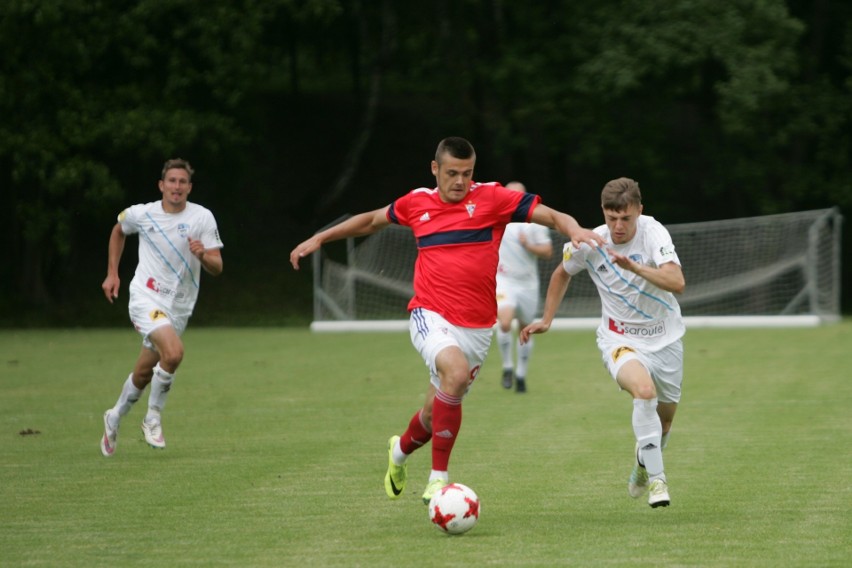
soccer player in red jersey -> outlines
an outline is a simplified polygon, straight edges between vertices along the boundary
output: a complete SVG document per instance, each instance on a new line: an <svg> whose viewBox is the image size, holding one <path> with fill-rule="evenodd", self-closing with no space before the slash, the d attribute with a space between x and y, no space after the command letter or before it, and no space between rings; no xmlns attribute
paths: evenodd
<svg viewBox="0 0 852 568"><path fill-rule="evenodd" d="M385 479L386 492L392 500L403 493L407 478L406 458L415 450L432 441L432 471L422 498L427 505L432 496L449 482L448 462L462 422L461 404L487 355L496 318L496 273L499 247L506 225L511 222L533 222L558 230L578 246L585 241L593 246L605 244L599 234L580 226L573 217L545 206L537 195L509 190L498 183L475 183L473 177L476 155L473 146L464 138L448 137L439 143L431 169L438 187L414 189L385 207L356 215L311 237L294 248L290 254L290 263L298 270L300 259L316 251L326 242L372 234L393 223L412 228L418 250L414 274L414 295L409 304L411 341L430 369L430 386L423 407L415 413L402 436L391 436L388 445L388 469Z"/></svg>

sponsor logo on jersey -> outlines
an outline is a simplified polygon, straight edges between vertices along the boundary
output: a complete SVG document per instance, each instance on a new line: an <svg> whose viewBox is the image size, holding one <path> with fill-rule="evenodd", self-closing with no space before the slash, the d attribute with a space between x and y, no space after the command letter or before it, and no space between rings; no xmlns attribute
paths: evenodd
<svg viewBox="0 0 852 568"><path fill-rule="evenodd" d="M674 254L674 246L672 245L667 245L660 247L659 251L661 256L670 256Z"/></svg>
<svg viewBox="0 0 852 568"><path fill-rule="evenodd" d="M665 322L656 322L652 324L631 324L623 322L617 322L609 317L609 331L620 335L624 335L632 337L647 338L663 336L666 333Z"/></svg>
<svg viewBox="0 0 852 568"><path fill-rule="evenodd" d="M476 203L469 202L465 207L471 219L473 215L476 207Z"/></svg>
<svg viewBox="0 0 852 568"><path fill-rule="evenodd" d="M596 271L600 273L606 273L608 272L608 268L606 264L604 262L597 267Z"/></svg>
<svg viewBox="0 0 852 568"><path fill-rule="evenodd" d="M175 298L179 300L184 297L184 293L162 285L152 277L149 277L146 283L146 287L155 292L163 296L170 296Z"/></svg>
<svg viewBox="0 0 852 568"><path fill-rule="evenodd" d="M426 212L420 217L420 221L423 222L425 222L430 220L430 217L428 212Z"/></svg>

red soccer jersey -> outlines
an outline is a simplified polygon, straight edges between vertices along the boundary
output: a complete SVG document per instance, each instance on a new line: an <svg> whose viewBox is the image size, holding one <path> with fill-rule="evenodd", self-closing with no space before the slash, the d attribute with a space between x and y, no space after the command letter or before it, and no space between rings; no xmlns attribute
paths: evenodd
<svg viewBox="0 0 852 568"><path fill-rule="evenodd" d="M490 327L496 322L496 275L499 247L507 223L514 222L529 222L534 207L541 201L538 195L508 190L497 182L485 183L473 183L467 196L459 203L446 203L441 200L437 189L419 188L395 200L390 206L387 215L389 221L412 229L418 248L414 274L414 295L408 306L409 310L420 307L436 312L456 326L477 328Z"/></svg>

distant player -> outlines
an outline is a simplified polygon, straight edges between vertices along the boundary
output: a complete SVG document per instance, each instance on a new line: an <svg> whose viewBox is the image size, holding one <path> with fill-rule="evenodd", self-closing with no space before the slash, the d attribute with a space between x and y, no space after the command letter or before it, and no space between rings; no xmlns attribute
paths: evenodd
<svg viewBox="0 0 852 568"><path fill-rule="evenodd" d="M513 341L512 322L516 317L520 330L534 320L539 308L540 282L538 258L551 258L553 250L549 229L545 226L532 223L510 223L506 228L499 251L499 261L496 280L497 318L496 338L502 359L502 387L511 389L514 381L517 393L526 393L526 376L533 345L532 339L523 344ZM526 187L521 182L510 182L505 187L526 194ZM517 366L513 361L513 343L517 349Z"/></svg>
<svg viewBox="0 0 852 568"><path fill-rule="evenodd" d="M139 234L139 262L129 288L129 312L131 321L142 337L142 347L133 371L126 380L116 404L104 413L104 433L101 439L101 452L109 458L115 451L120 421L140 397L144 389L151 384L146 415L141 425L146 443L155 448L164 448L166 444L161 426L161 413L184 353L181 336L193 311L199 289L202 269L215 277L223 271L222 246L215 219L209 210L187 200L191 191L193 170L187 161L173 158L165 163L159 183L162 199L151 203L135 205L121 212L110 236L107 275L101 287L110 304L117 298L120 287L118 269L127 235Z"/></svg>
<svg viewBox="0 0 852 568"><path fill-rule="evenodd" d="M668 506L670 501L662 454L667 442L681 393L683 377L683 353L682 340L685 330L680 307L673 293L683 293L685 281L672 239L666 228L652 217L642 215L643 207L638 183L628 178L619 178L606 184L600 197L605 223L594 230L608 243L603 247L577 246L573 243L565 244L562 264L557 266L549 283L542 320L525 327L521 333L521 341L528 341L530 334L547 332L568 287L572 276L587 269L599 293L602 306L602 319L597 331L597 342L604 364L621 389L627 391L633 399L632 426L636 441L634 464L628 482L628 493L636 499L650 489L648 503L653 507Z"/></svg>
<svg viewBox="0 0 852 568"><path fill-rule="evenodd" d="M414 276L414 295L409 304L411 341L430 370L430 384L423 407L414 414L402 436L391 436L388 445L388 468L385 478L385 490L391 499L399 498L407 480L407 458L411 453L432 441L432 470L422 498L427 505L434 493L449 483L448 462L462 422L462 400L479 372L488 352L496 319L495 284L499 245L507 223L533 221L556 229L570 237L577 246L582 242L603 243L603 239L592 231L581 227L572 217L542 205L538 196L509 190L497 183L473 183L473 175L476 156L473 146L463 138L449 137L439 143L431 169L438 187L415 189L382 208L354 216L317 234L295 247L290 255L291 264L297 270L301 259L317 250L326 242L374 233L392 224L411 227L418 250Z"/></svg>

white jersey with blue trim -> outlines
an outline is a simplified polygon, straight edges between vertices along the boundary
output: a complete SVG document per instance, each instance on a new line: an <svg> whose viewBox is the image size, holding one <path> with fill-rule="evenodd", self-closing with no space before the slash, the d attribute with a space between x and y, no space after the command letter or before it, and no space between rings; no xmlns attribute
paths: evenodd
<svg viewBox="0 0 852 568"><path fill-rule="evenodd" d="M663 225L650 216L640 215L637 221L637 232L629 242L622 244L612 244L611 233L605 224L594 229L608 243L602 247L592 248L584 243L578 251L569 241L564 247L562 265L567 274L574 275L586 269L599 292L602 308L602 319L597 334L621 340L627 345L652 351L658 350L681 338L686 333L680 307L673 293L661 289L634 273L621 268L610 259L607 248L638 263L654 267L670 262L680 265L670 234Z"/></svg>
<svg viewBox="0 0 852 568"><path fill-rule="evenodd" d="M198 294L202 269L200 260L190 252L189 237L201 241L207 249L222 248L223 244L220 239L216 222L211 212L202 206L188 202L184 210L178 213L169 213L163 210L161 201L135 205L121 212L117 218L125 235L139 234L139 260L134 277L130 285L130 294L144 294L156 302L171 316L191 316Z"/></svg>

